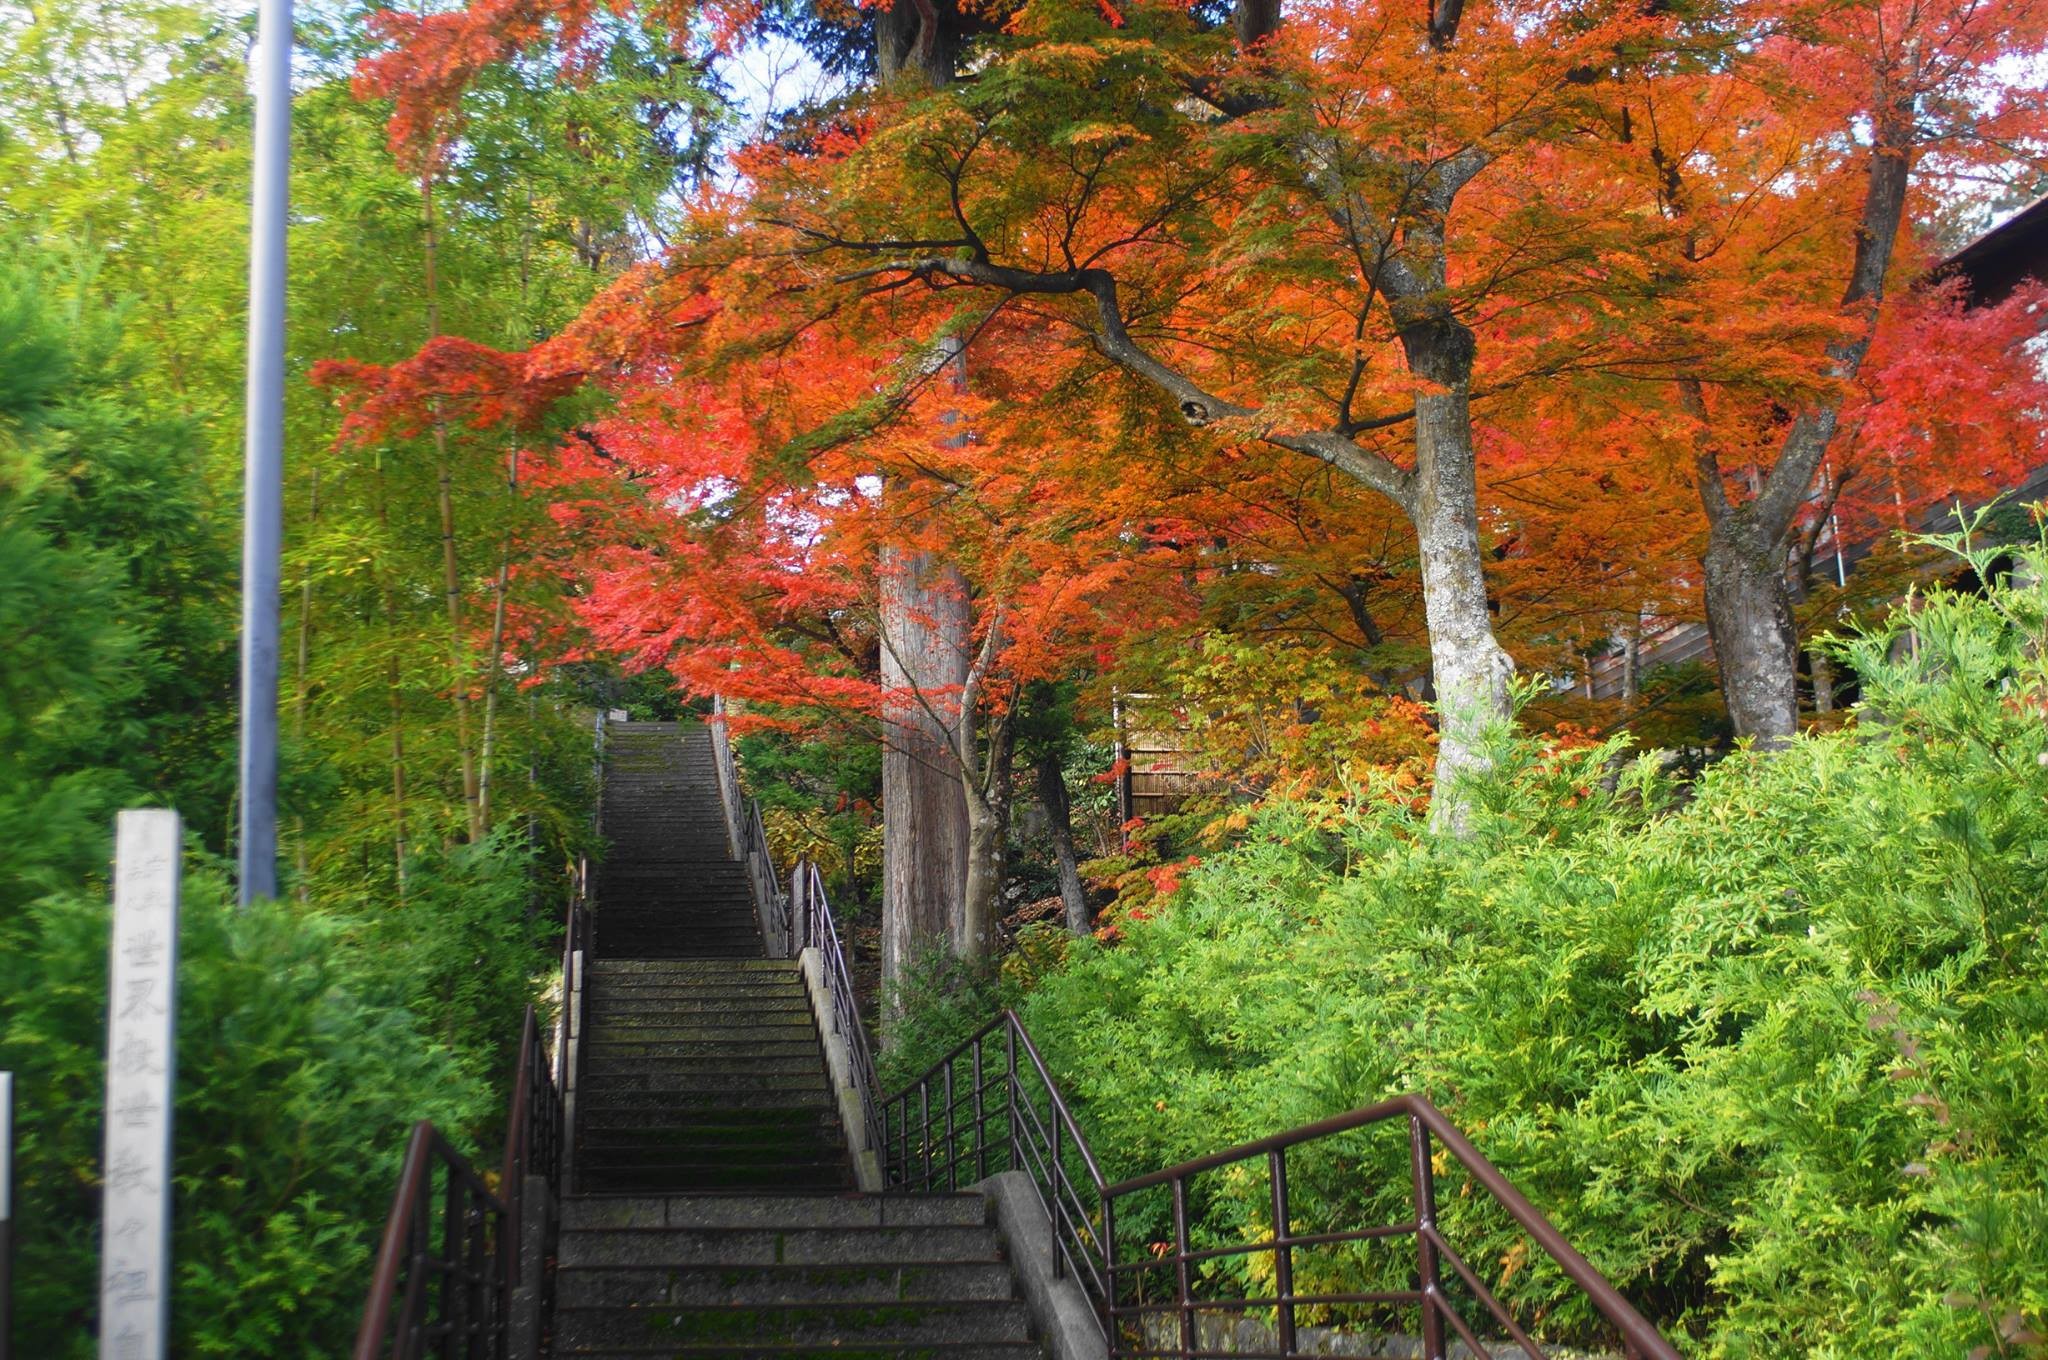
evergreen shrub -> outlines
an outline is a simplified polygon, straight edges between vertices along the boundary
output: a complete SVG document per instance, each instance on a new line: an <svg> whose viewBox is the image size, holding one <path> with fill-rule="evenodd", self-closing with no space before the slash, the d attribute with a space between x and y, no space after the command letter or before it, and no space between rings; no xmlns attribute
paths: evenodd
<svg viewBox="0 0 2048 1360"><path fill-rule="evenodd" d="M1683 788L1617 741L1568 751L1505 740L1464 839L1432 834L1400 798L1278 802L1260 811L1240 846L1204 861L1166 905L1111 945L1083 940L1020 1004L1112 1177L1133 1175L1410 1090L1433 1098L1607 1276L1693 1354L1735 1360L2039 1355L2048 1326L2048 688L2048 589L2008 582L1981 596L1938 594L1917 601L1879 632L1838 644L1865 687L1856 722L1770 752L1741 749ZM1445 1231L1506 1298L1560 1340L1598 1336L1574 1290L1439 1158ZM1408 1215L1405 1136L1394 1126L1299 1154L1292 1169L1299 1231L1399 1221ZM1271 1211L1262 1170L1197 1182L1197 1243L1259 1240ZM1407 1288L1412 1252L1362 1248L1305 1253L1296 1288ZM1169 1237L1163 1199L1118 1221L1129 1248ZM935 1040L960 1028L951 1014L904 1031ZM2040 582L2048 562L2034 550L2018 575Z"/></svg>

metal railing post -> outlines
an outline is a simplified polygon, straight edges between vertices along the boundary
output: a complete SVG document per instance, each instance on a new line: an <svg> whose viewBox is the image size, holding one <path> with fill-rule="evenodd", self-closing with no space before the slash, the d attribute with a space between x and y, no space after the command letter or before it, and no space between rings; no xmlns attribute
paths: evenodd
<svg viewBox="0 0 2048 1360"><path fill-rule="evenodd" d="M988 1176L987 1137L982 1047L983 1039L977 1038L971 1046L972 1077L974 1085L974 1118L978 1179L985 1180Z"/></svg>
<svg viewBox="0 0 2048 1360"><path fill-rule="evenodd" d="M929 1104L930 1084L926 1082L919 1085L920 1115L920 1131L919 1142L922 1171L920 1189L929 1190L932 1182L931 1127Z"/></svg>
<svg viewBox="0 0 2048 1360"><path fill-rule="evenodd" d="M1409 1117L1411 1150L1412 1190L1416 1220L1418 1283L1421 1301L1421 1332L1423 1343L1423 1360L1445 1360L1445 1326L1441 1313L1442 1287L1438 1252L1430 1236L1436 1229L1436 1214L1429 1134L1418 1117Z"/></svg>
<svg viewBox="0 0 2048 1360"><path fill-rule="evenodd" d="M1009 1169L1019 1169L1022 1164L1019 1141L1020 1133L1017 1115L1019 1084L1017 1068L1016 1035L1014 1021L1005 1025L1006 1069L1005 1110L1008 1133Z"/></svg>
<svg viewBox="0 0 2048 1360"><path fill-rule="evenodd" d="M1184 1177L1175 1177L1171 1183L1172 1212L1174 1237L1176 1301L1179 1305L1180 1355L1183 1360L1190 1360L1197 1349L1197 1325L1190 1278L1190 1243L1187 1219L1186 1184Z"/></svg>
<svg viewBox="0 0 2048 1360"><path fill-rule="evenodd" d="M1065 1254L1060 1248L1061 1237L1069 1221L1069 1210L1061 1191L1067 1188L1065 1170L1061 1158L1061 1126L1053 1093L1048 1089L1048 1126L1049 1130L1048 1177L1051 1183L1049 1189L1054 1209L1053 1222L1054 1235L1053 1268L1055 1279L1065 1275Z"/></svg>
<svg viewBox="0 0 2048 1360"><path fill-rule="evenodd" d="M946 1125L947 1139L946 1170L948 1191L957 1191L957 1163L958 1155L955 1116L955 1099L953 1062L948 1059L944 1069L944 1096L946 1104Z"/></svg>
<svg viewBox="0 0 2048 1360"><path fill-rule="evenodd" d="M1292 1269L1292 1230L1284 1149L1277 1148L1268 1153L1275 1251L1276 1326L1281 1351L1293 1354L1296 1346L1296 1315Z"/></svg>
<svg viewBox="0 0 2048 1360"><path fill-rule="evenodd" d="M1117 1287L1115 1235L1113 1201L1104 1195L1100 1200L1101 1226L1100 1246L1103 1262L1102 1279L1104 1296L1100 1304L1102 1329L1105 1339L1108 1357L1112 1360L1119 1354L1119 1340L1116 1321Z"/></svg>

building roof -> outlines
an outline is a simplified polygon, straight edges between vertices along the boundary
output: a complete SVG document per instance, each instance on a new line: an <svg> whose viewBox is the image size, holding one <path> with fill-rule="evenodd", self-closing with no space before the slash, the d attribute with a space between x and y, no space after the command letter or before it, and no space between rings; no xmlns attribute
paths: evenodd
<svg viewBox="0 0 2048 1360"><path fill-rule="evenodd" d="M2048 198L2044 198L1980 237L1942 263L1933 272L1940 277L1954 271L1964 274L1969 280L1971 305L1987 305L2004 299L2025 279L2048 280Z"/></svg>

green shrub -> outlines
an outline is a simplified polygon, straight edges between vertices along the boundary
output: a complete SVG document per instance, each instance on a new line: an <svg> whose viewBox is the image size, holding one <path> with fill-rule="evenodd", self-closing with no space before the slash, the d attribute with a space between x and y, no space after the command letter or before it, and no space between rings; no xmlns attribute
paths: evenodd
<svg viewBox="0 0 2048 1360"><path fill-rule="evenodd" d="M502 1101L474 1059L439 1041L405 1000L388 951L352 945L356 921L324 911L277 903L233 911L221 875L200 870L187 875L182 930L174 1221L174 1352L190 1356L311 1356L344 1354L360 1312L376 1236L388 1208L408 1127L425 1117L460 1138L490 1129ZM17 1337L54 1356L89 1355L96 1273L108 911L103 893L50 895L0 923L0 1050L17 1073L22 1169Z"/></svg>
<svg viewBox="0 0 2048 1360"><path fill-rule="evenodd" d="M1864 681L1866 705L1850 729L1723 760L1683 793L1612 743L1575 752L1510 745L1463 841L1429 836L1411 813L1381 803L1268 806L1241 847L1206 861L1162 910L1113 947L1085 941L1022 1004L1112 1176L1137 1173L1412 1089L1433 1098L1617 1285L1702 1357L1930 1357L2040 1354L2048 1313L2048 956L2042 904L2048 896L2047 592L2038 586L1920 600L1911 614L1918 651L1897 645L1908 618L1841 647ZM1395 1130L1304 1155L1293 1172L1302 1228L1397 1221L1406 1214L1406 1143ZM1560 1340L1594 1333L1573 1291L1450 1174L1440 1191L1448 1234L1516 1303ZM1265 1232L1264 1176L1215 1176L1197 1184L1198 1240L1248 1240ZM1317 1285L1406 1287L1405 1255L1319 1252L1307 1267ZM1126 1243L1164 1238L1163 1203L1119 1218Z"/></svg>

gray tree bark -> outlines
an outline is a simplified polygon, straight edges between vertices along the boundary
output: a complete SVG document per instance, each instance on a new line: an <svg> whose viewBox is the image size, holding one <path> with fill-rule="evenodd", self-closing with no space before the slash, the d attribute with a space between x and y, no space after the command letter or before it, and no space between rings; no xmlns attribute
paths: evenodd
<svg viewBox="0 0 2048 1360"><path fill-rule="evenodd" d="M965 961L983 960L993 956L997 944L996 921L1007 870L1014 728L1006 715L992 718L985 733L978 739L969 725L962 733L964 740L984 748L972 765L963 765L962 780L968 814L966 875L953 943L956 955Z"/></svg>
<svg viewBox="0 0 2048 1360"><path fill-rule="evenodd" d="M1069 931L1077 935L1087 935L1093 927L1084 887L1078 871L1078 859L1072 829L1070 804L1061 763L1056 755L1048 754L1040 757L1036 767L1037 794L1048 818L1049 832L1054 848L1066 925Z"/></svg>
<svg viewBox="0 0 2048 1360"><path fill-rule="evenodd" d="M1509 686L1514 664L1495 639L1487 599L1477 517L1476 458L1472 442L1468 394L1476 345L1469 330L1445 315L1403 330L1403 341L1411 371L1432 386L1416 395L1416 478L1411 516L1417 535L1439 729L1433 820L1453 831L1462 828L1465 803L1456 790L1459 782L1491 767L1485 746L1489 731L1512 713Z"/></svg>
<svg viewBox="0 0 2048 1360"><path fill-rule="evenodd" d="M1796 679L1798 644L1786 568L1790 532L1819 471L1840 416L1840 399L1822 399L1796 415L1775 460L1749 501L1731 504L1710 444L1699 453L1698 491L1711 524L1705 567L1705 605L1727 709L1736 734L1766 747L1784 744L1797 730ZM1902 220L1911 167L1911 109L1897 109L1880 124L1871 150L1856 249L1841 309L1863 321L1856 335L1828 346L1829 376L1845 386L1856 377L1872 339L1885 278ZM1686 397L1697 418L1705 415L1696 384Z"/></svg>
<svg viewBox="0 0 2048 1360"><path fill-rule="evenodd" d="M882 957L884 1005L893 1013L900 1013L900 988L909 967L924 953L952 942L954 915L966 889L968 845L967 802L942 704L954 703L966 684L971 631L966 584L956 569L932 562L926 554L884 550L880 567L884 755L882 774L883 824Z"/></svg>

